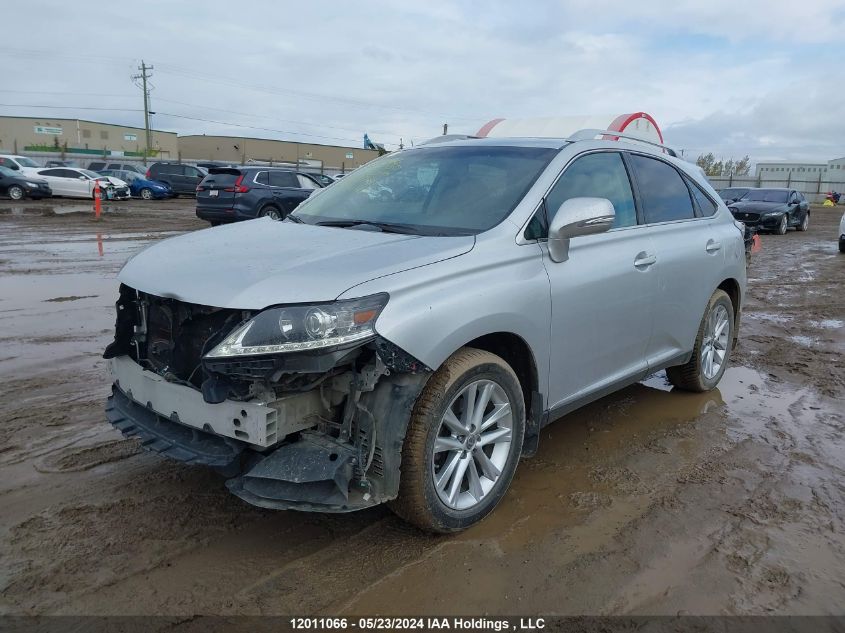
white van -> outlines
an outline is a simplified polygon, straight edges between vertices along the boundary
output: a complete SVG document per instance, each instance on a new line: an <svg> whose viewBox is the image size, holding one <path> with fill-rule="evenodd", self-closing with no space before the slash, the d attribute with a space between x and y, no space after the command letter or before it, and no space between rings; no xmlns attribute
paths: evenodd
<svg viewBox="0 0 845 633"><path fill-rule="evenodd" d="M35 176L37 170L42 169L43 167L30 158L18 155L0 154L0 165L21 173L25 175Z"/></svg>

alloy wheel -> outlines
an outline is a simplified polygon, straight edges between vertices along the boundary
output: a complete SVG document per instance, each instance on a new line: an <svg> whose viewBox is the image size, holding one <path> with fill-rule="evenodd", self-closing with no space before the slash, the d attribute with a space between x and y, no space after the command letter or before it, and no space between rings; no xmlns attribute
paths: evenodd
<svg viewBox="0 0 845 633"><path fill-rule="evenodd" d="M13 200L20 200L24 197L24 193L22 188L18 186L13 186L9 188L8 193L9 197Z"/></svg>
<svg viewBox="0 0 845 633"><path fill-rule="evenodd" d="M781 220L778 229L778 233L782 235L786 234L788 226L788 219L785 213L781 218Z"/></svg>
<svg viewBox="0 0 845 633"><path fill-rule="evenodd" d="M153 198L152 193L150 189L146 188L145 188L140 191L142 199L147 200L149 200Z"/></svg>
<svg viewBox="0 0 845 633"><path fill-rule="evenodd" d="M481 503L498 482L511 454L513 419L512 406L505 390L497 383L491 380L478 380L467 385L453 399L443 414L432 452L432 472L434 487L441 502L453 510L468 510Z"/></svg>
<svg viewBox="0 0 845 633"><path fill-rule="evenodd" d="M712 380L720 371L725 362L727 354L730 332L730 321L727 309L722 305L718 305L708 314L701 350L701 371L708 380Z"/></svg>

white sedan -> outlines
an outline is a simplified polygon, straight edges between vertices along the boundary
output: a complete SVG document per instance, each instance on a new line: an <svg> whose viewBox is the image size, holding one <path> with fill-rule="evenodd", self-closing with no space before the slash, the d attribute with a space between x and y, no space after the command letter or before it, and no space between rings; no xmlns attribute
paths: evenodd
<svg viewBox="0 0 845 633"><path fill-rule="evenodd" d="M129 198L129 186L124 182L115 178L102 176L89 170L64 167L42 169L37 172L38 176L44 178L49 184L54 196L76 197L83 198L93 198L95 181L99 181L100 186L103 190L103 199L107 197L105 188L113 188L113 198Z"/></svg>

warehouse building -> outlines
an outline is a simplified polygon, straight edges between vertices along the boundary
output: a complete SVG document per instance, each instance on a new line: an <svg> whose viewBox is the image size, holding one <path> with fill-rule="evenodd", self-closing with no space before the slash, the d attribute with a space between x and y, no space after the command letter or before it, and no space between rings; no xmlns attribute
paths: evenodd
<svg viewBox="0 0 845 633"><path fill-rule="evenodd" d="M74 157L95 156L124 157L142 159L146 143L144 128L116 125L79 119L62 119L38 117L20 117L0 116L0 148L3 152L42 157L58 154ZM150 133L153 157L161 159L175 159L178 155L177 133L154 130Z"/></svg>
<svg viewBox="0 0 845 633"><path fill-rule="evenodd" d="M379 156L379 152L375 150L339 146L293 142L289 141L243 137L199 135L185 135L178 138L180 156L183 161L219 161L237 163L247 163L254 162L272 164L289 164L332 172L344 172L355 168Z"/></svg>

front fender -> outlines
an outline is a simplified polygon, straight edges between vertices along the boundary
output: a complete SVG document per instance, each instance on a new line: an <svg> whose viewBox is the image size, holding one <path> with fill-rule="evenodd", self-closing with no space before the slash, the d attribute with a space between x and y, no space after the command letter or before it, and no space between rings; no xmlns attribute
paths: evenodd
<svg viewBox="0 0 845 633"><path fill-rule="evenodd" d="M401 348L433 369L437 369L452 353L478 337L499 332L514 334L523 339L532 351L537 368L539 389L545 395L548 383L551 303L549 278L542 264L541 252L537 244L518 245L511 243L510 247L490 249L478 248L462 256L367 282L347 290L340 298L360 296L386 291L391 296L376 325L378 334Z"/></svg>

